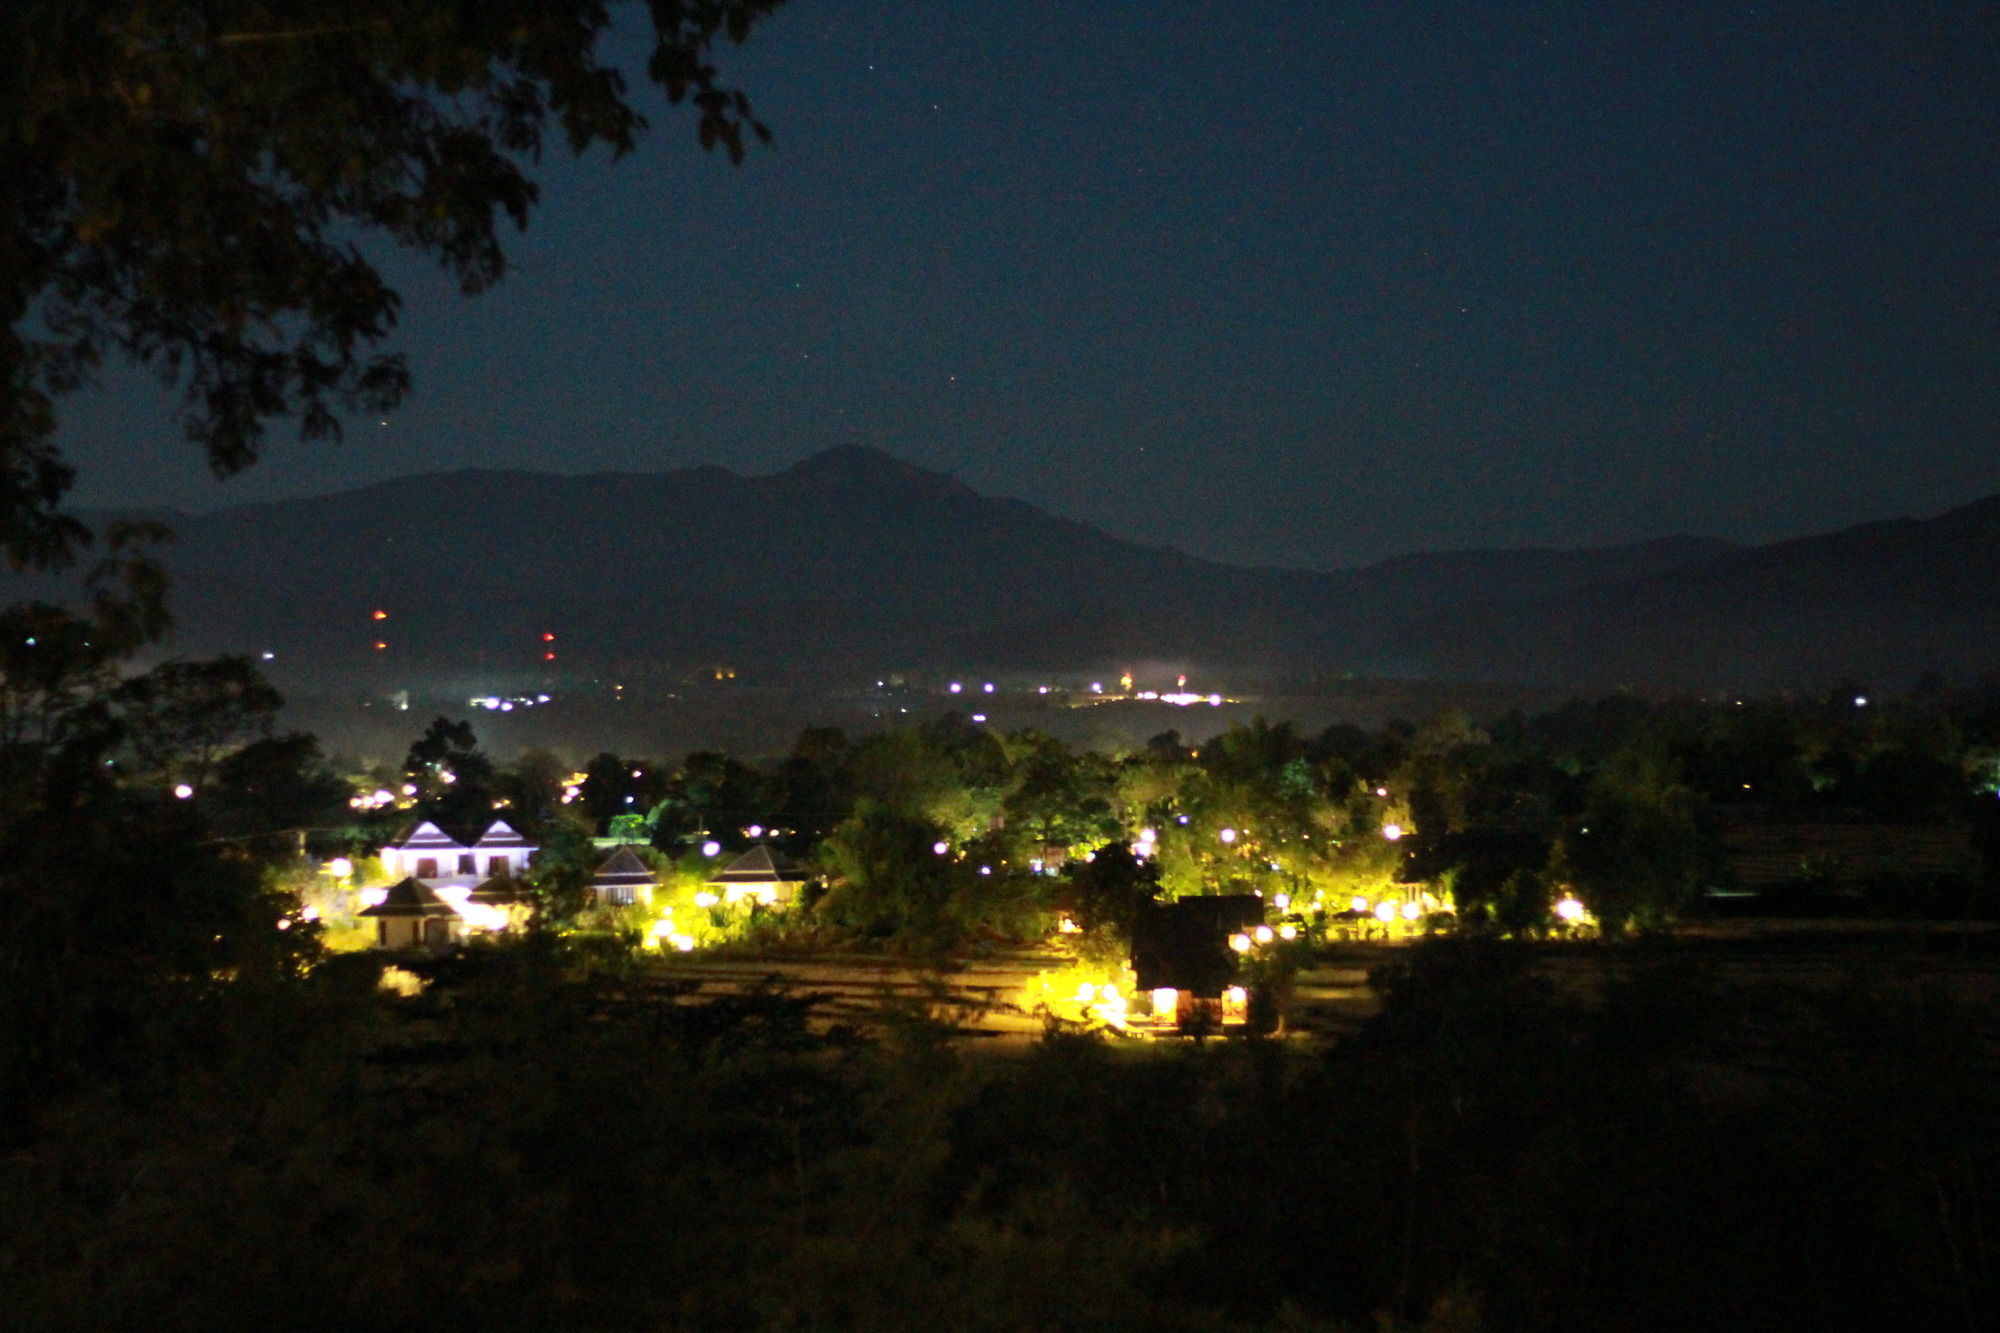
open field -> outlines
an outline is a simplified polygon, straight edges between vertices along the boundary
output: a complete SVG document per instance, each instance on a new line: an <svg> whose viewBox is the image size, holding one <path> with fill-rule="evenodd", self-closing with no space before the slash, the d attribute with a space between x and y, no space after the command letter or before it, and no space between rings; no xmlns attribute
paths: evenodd
<svg viewBox="0 0 2000 1333"><path fill-rule="evenodd" d="M1644 968L1664 969L1689 981L1724 987L1834 989L1858 980L1940 985L1964 1003L2000 1014L2000 924L1738 921L1694 925L1670 937L1610 946L1589 940L1538 945L1538 970L1564 989L1585 997L1595 996L1606 980ZM762 958L697 955L665 957L648 965L657 980L696 984L707 993L735 993L764 984L823 995L821 1018L867 1030L878 1024L886 1006L918 1007L950 1020L969 1038L1020 1040L1042 1032L1043 1018L1023 1007L1027 986L1037 973L1066 965L1063 955L1040 949L1017 949L933 967L891 956L835 954ZM1297 978L1286 1029L1300 1037L1334 1039L1352 1034L1377 1012L1379 999L1369 983L1369 971L1406 955L1407 944L1371 943L1325 945Z"/></svg>

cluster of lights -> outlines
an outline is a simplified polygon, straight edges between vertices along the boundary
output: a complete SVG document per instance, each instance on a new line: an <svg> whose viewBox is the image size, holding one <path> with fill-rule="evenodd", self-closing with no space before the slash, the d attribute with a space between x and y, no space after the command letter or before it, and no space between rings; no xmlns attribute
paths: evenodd
<svg viewBox="0 0 2000 1333"><path fill-rule="evenodd" d="M385 788L379 788L370 793L359 794L351 798L348 803L351 808L358 810L371 810L383 808L395 802L397 798L395 793Z"/></svg>
<svg viewBox="0 0 2000 1333"><path fill-rule="evenodd" d="M501 712L512 712L516 707L527 708L551 702L551 697L547 694L539 694L534 696L520 696L504 697L491 695L475 696L468 698L468 704L472 707Z"/></svg>

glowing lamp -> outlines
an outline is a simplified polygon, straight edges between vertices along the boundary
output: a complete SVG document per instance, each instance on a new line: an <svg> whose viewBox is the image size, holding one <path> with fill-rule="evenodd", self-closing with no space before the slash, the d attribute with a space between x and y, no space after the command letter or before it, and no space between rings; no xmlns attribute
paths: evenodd
<svg viewBox="0 0 2000 1333"><path fill-rule="evenodd" d="M190 784L182 783L176 785L173 789L173 793L176 798L184 800L189 799L194 795L194 789Z"/></svg>
<svg viewBox="0 0 2000 1333"><path fill-rule="evenodd" d="M946 855L949 851L949 843L944 840L939 840L933 844L932 851L937 855Z"/></svg>
<svg viewBox="0 0 2000 1333"><path fill-rule="evenodd" d="M1370 900L1363 896L1355 895L1350 901L1350 908L1357 913L1366 913L1370 911Z"/></svg>
<svg viewBox="0 0 2000 1333"><path fill-rule="evenodd" d="M1415 921L1421 914L1422 910L1421 905L1414 901L1403 903L1402 914L1405 919Z"/></svg>
<svg viewBox="0 0 2000 1333"><path fill-rule="evenodd" d="M718 898L713 892L704 891L696 894L693 900L696 906L702 908L710 908L716 905Z"/></svg>
<svg viewBox="0 0 2000 1333"><path fill-rule="evenodd" d="M722 849L720 842L711 839L703 843L701 847L701 854L705 857L713 858L719 854Z"/></svg>
<svg viewBox="0 0 2000 1333"><path fill-rule="evenodd" d="M1249 935L1240 932L1231 935L1228 941L1230 948L1240 953L1246 953L1252 948L1252 941Z"/></svg>
<svg viewBox="0 0 2000 1333"><path fill-rule="evenodd" d="M1374 914L1379 921L1385 924L1393 922L1397 915L1397 907L1393 902L1385 901L1377 904Z"/></svg>
<svg viewBox="0 0 2000 1333"><path fill-rule="evenodd" d="M327 874L337 879L345 879L353 875L353 865L351 859L344 857L338 857L328 862L325 868Z"/></svg>
<svg viewBox="0 0 2000 1333"><path fill-rule="evenodd" d="M1265 925L1258 925L1253 933L1255 942L1261 944L1269 944L1274 937L1274 933L1270 927Z"/></svg>
<svg viewBox="0 0 2000 1333"><path fill-rule="evenodd" d="M1393 842L1402 839L1405 831L1399 823L1390 823L1383 826L1382 833L1385 839Z"/></svg>
<svg viewBox="0 0 2000 1333"><path fill-rule="evenodd" d="M1226 827L1219 832L1218 836L1220 841L1227 845L1234 844L1237 839L1237 832L1235 829Z"/></svg>
<svg viewBox="0 0 2000 1333"><path fill-rule="evenodd" d="M1565 922L1574 923L1581 921L1585 914L1585 907L1577 898L1566 896L1555 904L1554 910L1556 915Z"/></svg>
<svg viewBox="0 0 2000 1333"><path fill-rule="evenodd" d="M1291 895L1282 892L1275 895L1273 900L1276 908L1281 911L1288 910L1291 904Z"/></svg>
<svg viewBox="0 0 2000 1333"><path fill-rule="evenodd" d="M1295 940L1298 934L1297 927L1287 922L1279 927L1278 933L1281 938L1287 941Z"/></svg>

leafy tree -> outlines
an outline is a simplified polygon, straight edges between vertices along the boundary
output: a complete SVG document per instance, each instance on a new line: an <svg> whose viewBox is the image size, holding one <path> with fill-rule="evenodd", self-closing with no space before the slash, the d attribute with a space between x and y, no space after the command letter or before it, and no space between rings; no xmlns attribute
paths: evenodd
<svg viewBox="0 0 2000 1333"><path fill-rule="evenodd" d="M404 761L403 774L408 783L416 787L418 806L425 816L450 826L466 828L491 818L493 809L492 787L495 775L493 765L478 747L477 738L469 722L437 716L410 748Z"/></svg>
<svg viewBox="0 0 2000 1333"><path fill-rule="evenodd" d="M1086 948L1120 957L1129 951L1133 931L1141 913L1159 897L1161 886L1158 865L1138 857L1122 839L1099 847L1087 859L1078 858L1065 866L1066 900L1075 921L1086 937Z"/></svg>
<svg viewBox="0 0 2000 1333"><path fill-rule="evenodd" d="M55 565L72 558L87 534L59 505L74 475L54 444L57 398L82 386L114 352L154 369L183 390L185 429L223 476L255 462L271 420L294 417L306 439L338 436L341 410L387 411L409 388L404 361L378 350L396 325L399 298L357 242L375 238L437 262L468 293L493 285L508 269L500 228L525 225L539 194L529 170L552 134L573 150L629 151L646 124L601 46L613 13L597 0L351 0L337 8L274 0L102 0L89 6L33 2L0 7L0 548L14 564ZM747 140L768 135L712 63L719 42L740 42L781 0L647 0L653 40L646 72L673 103L692 103L702 144L741 159Z"/></svg>
<svg viewBox="0 0 2000 1333"><path fill-rule="evenodd" d="M168 661L121 685L111 696L124 728L126 745L135 775L165 783L185 782L199 793L216 763L228 752L271 733L284 699L245 656L227 656L208 661Z"/></svg>

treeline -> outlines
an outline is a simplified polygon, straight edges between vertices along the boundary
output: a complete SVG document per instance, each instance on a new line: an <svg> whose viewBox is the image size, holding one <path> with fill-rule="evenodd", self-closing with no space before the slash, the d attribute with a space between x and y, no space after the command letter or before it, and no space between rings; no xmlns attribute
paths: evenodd
<svg viewBox="0 0 2000 1333"><path fill-rule="evenodd" d="M809 730L786 757L759 764L705 752L676 764L603 753L570 786L554 757L531 754L499 770L479 755L468 728L440 720L391 782L412 783L420 812L463 824L501 804L525 830L558 843L563 829L644 839L669 858L712 840L730 851L764 838L811 863L832 887L811 924L871 939L917 940L948 948L978 935L1032 932L1063 899L1080 859L1108 846L1140 844L1163 894L1257 892L1321 915L1388 898L1455 907L1460 925L1526 934L1549 928L1555 903L1574 896L1609 933L1666 925L1696 906L1704 890L1732 886L1721 832L1728 821L1837 821L1950 828L1967 850L1956 879L1929 884L1885 866L1862 907L1877 914L1986 914L2000 851L2000 706L1980 695L1873 700L1844 690L1827 699L1648 699L1622 695L1478 723L1459 711L1370 731L1339 725L1311 735L1261 718L1194 745L1169 732L1126 754L1071 748L1037 731L1000 732L957 714L862 738ZM447 732L460 748L441 755Z"/></svg>

